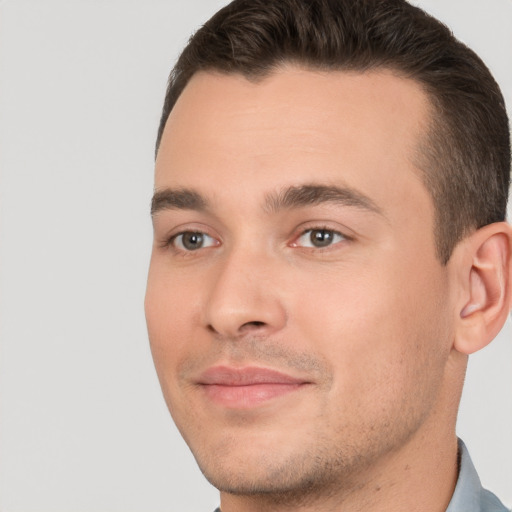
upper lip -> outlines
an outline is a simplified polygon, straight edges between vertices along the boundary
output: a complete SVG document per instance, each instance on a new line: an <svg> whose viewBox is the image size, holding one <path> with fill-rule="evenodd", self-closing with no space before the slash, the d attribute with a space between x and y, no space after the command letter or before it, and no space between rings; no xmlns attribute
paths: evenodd
<svg viewBox="0 0 512 512"><path fill-rule="evenodd" d="M309 382L302 378L297 378L273 369L260 367L247 367L239 368L224 366L215 366L208 369L202 373L198 380L198 384L207 385L236 386L246 386L260 384L301 384Z"/></svg>

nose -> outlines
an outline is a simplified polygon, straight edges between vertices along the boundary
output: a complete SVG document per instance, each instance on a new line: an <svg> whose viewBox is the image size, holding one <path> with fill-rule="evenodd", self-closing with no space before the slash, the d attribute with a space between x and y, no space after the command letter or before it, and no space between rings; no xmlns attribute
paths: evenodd
<svg viewBox="0 0 512 512"><path fill-rule="evenodd" d="M216 273L212 280L204 313L204 323L209 330L222 337L234 339L249 335L270 335L282 329L286 324L286 310L283 303L279 287L279 274L280 270L272 259L260 254L252 254L245 250L241 249L233 252L215 269Z"/></svg>

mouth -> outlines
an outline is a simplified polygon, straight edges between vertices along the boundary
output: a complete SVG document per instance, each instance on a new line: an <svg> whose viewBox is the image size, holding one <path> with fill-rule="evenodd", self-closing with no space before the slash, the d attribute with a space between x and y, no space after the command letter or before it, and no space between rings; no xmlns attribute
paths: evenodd
<svg viewBox="0 0 512 512"><path fill-rule="evenodd" d="M202 389L207 399L218 405L229 408L246 409L255 407L271 400L297 391L312 383L302 378L298 378L267 368L253 367L235 368L224 366L216 366L208 369L199 377L198 384Z"/></svg>

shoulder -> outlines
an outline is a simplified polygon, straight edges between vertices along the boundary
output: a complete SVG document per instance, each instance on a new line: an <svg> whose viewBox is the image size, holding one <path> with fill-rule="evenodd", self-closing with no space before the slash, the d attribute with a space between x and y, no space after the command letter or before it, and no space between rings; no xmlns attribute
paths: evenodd
<svg viewBox="0 0 512 512"><path fill-rule="evenodd" d="M508 508L506 508L496 495L486 489L482 489L480 495L480 510L483 512L510 512Z"/></svg>

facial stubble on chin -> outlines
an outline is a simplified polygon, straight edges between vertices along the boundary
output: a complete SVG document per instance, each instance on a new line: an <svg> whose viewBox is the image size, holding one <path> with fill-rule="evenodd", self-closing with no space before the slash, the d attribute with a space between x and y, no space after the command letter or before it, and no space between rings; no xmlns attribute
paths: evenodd
<svg viewBox="0 0 512 512"><path fill-rule="evenodd" d="M290 508L296 508L333 499L348 494L354 490L354 480L350 474L343 471L345 463L342 455L324 454L318 450L309 452L303 452L294 458L273 466L270 460L267 464L263 463L267 472L264 479L253 479L249 476L233 475L222 478L213 471L209 472L201 467L203 473L207 480L222 493L229 494L258 502L262 506L281 506L285 505ZM343 489L350 492L339 493ZM359 482L357 486L362 487Z"/></svg>
<svg viewBox="0 0 512 512"><path fill-rule="evenodd" d="M215 454L208 454L204 457L196 457L199 467L208 481L222 493L245 498L258 504L263 510L278 506L285 506L291 510L304 506L318 505L328 502L339 506L353 494L363 491L369 499L372 493L367 492L368 489L378 489L369 470L374 463L407 442L418 428L412 427L396 432L390 438L389 431L382 431L380 436L372 432L358 447L348 443L342 447L332 447L332 439L320 438L308 448L300 447L301 451L285 460L275 462L264 456L261 466L265 468L265 476L255 477L250 474L233 472L226 466L219 468L219 461ZM229 450L229 440L225 448Z"/></svg>

